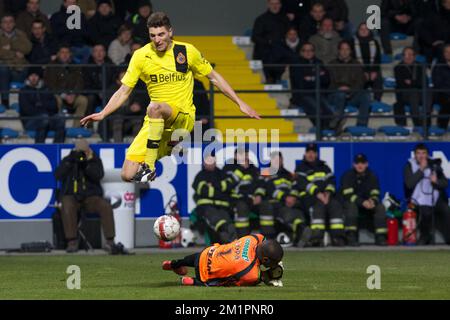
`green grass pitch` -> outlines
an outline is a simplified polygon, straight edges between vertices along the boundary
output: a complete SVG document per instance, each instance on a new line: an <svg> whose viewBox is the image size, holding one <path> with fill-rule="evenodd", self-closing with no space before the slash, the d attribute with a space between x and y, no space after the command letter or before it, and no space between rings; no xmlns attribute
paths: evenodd
<svg viewBox="0 0 450 320"><path fill-rule="evenodd" d="M285 270L283 279L284 287L277 288L260 285L256 287L232 288L182 287L178 285L178 276L171 272L161 270L160 265L162 260L175 258L185 254L176 252L145 254L126 256L112 256L102 255L0 256L0 299L217 299L221 300L238 299L450 299L450 251L437 251L287 251L284 258ZM67 290L66 285L66 270L69 265L78 265L81 269L81 290ZM368 290L365 283L370 275L365 271L369 265L378 265L381 269L381 290Z"/></svg>

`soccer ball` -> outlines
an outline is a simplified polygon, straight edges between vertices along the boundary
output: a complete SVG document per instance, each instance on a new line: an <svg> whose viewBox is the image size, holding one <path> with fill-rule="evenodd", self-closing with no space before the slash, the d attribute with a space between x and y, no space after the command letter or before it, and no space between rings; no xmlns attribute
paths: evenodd
<svg viewBox="0 0 450 320"><path fill-rule="evenodd" d="M163 215L158 218L155 222L153 228L155 236L159 239L165 241L170 241L174 239L179 235L180 231L180 224L178 220L173 216L167 215Z"/></svg>

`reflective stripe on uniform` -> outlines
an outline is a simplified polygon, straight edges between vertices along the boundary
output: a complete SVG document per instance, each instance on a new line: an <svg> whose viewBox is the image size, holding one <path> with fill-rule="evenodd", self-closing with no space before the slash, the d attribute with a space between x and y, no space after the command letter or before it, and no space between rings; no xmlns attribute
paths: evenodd
<svg viewBox="0 0 450 320"><path fill-rule="evenodd" d="M294 233L296 233L297 230L299 225L303 222L302 221L300 218L296 218L293 222L292 227Z"/></svg>
<svg viewBox="0 0 450 320"><path fill-rule="evenodd" d="M214 204L217 205L222 206L229 207L229 202L220 200L214 200Z"/></svg>
<svg viewBox="0 0 450 320"><path fill-rule="evenodd" d="M273 193L272 197L278 200L279 200L283 197L284 193L282 190L277 190Z"/></svg>
<svg viewBox="0 0 450 320"><path fill-rule="evenodd" d="M250 225L249 221L245 222L235 222L235 227L238 228L246 228L250 226Z"/></svg>
<svg viewBox="0 0 450 320"><path fill-rule="evenodd" d="M197 201L196 204L199 205L210 204L214 204L214 200L210 199L201 199Z"/></svg>
<svg viewBox="0 0 450 320"><path fill-rule="evenodd" d="M325 189L326 191L330 191L334 193L335 191L335 187L333 185L329 184Z"/></svg>
<svg viewBox="0 0 450 320"><path fill-rule="evenodd" d="M264 197L265 193L265 189L263 188L257 188L255 192L256 195L263 195Z"/></svg>
<svg viewBox="0 0 450 320"><path fill-rule="evenodd" d="M198 193L196 194L201 194L201 190L203 186L207 184L207 183L206 181L202 181L198 184L196 192Z"/></svg>
<svg viewBox="0 0 450 320"><path fill-rule="evenodd" d="M224 219L221 220L220 220L216 223L215 227L215 231L217 232L221 226L227 223L228 222Z"/></svg>
<svg viewBox="0 0 450 320"><path fill-rule="evenodd" d="M335 230L344 229L344 224L330 224L330 228L331 230Z"/></svg>
<svg viewBox="0 0 450 320"><path fill-rule="evenodd" d="M323 224L313 224L315 225L311 225L311 230L325 230L325 225Z"/></svg>
<svg viewBox="0 0 450 320"><path fill-rule="evenodd" d="M350 199L351 202L355 202L357 200L358 196L357 195L353 195Z"/></svg>
<svg viewBox="0 0 450 320"><path fill-rule="evenodd" d="M224 180L222 180L221 183L221 190L222 192L226 191L227 187L227 182Z"/></svg>
<svg viewBox="0 0 450 320"><path fill-rule="evenodd" d="M370 195L373 196L378 196L380 193L381 192L377 189L373 189L372 191L371 189Z"/></svg>
<svg viewBox="0 0 450 320"><path fill-rule="evenodd" d="M346 225L345 230L350 231L357 231L357 227L355 226L347 226Z"/></svg>
<svg viewBox="0 0 450 320"><path fill-rule="evenodd" d="M383 234L387 233L387 228L376 228L375 231L376 234Z"/></svg>
<svg viewBox="0 0 450 320"><path fill-rule="evenodd" d="M355 191L354 190L353 188L348 188L343 190L343 195L346 195L351 194Z"/></svg>
<svg viewBox="0 0 450 320"><path fill-rule="evenodd" d="M311 183L307 185L306 189L307 193L308 191L312 196L317 188L318 188L317 185L316 185L312 183Z"/></svg>
<svg viewBox="0 0 450 320"><path fill-rule="evenodd" d="M211 199L214 195L214 187L210 186L209 187L208 191L208 195Z"/></svg>
<svg viewBox="0 0 450 320"><path fill-rule="evenodd" d="M322 180L326 177L326 173L324 172L316 172L306 177L308 181L313 182L311 181Z"/></svg>

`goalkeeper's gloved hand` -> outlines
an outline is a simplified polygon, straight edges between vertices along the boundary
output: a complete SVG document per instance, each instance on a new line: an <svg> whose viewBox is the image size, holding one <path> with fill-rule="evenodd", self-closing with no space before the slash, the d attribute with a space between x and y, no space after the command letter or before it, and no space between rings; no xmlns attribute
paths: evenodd
<svg viewBox="0 0 450 320"><path fill-rule="evenodd" d="M280 261L276 267L267 269L267 270L261 272L261 277L264 283L269 286L273 286L282 287L283 285L281 279L284 271L284 267L282 261Z"/></svg>

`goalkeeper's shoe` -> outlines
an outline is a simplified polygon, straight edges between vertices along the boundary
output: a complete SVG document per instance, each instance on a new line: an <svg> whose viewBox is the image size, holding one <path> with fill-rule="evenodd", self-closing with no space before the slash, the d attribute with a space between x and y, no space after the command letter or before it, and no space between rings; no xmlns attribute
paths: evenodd
<svg viewBox="0 0 450 320"><path fill-rule="evenodd" d="M194 284L194 278L185 276L183 277L181 277L181 284L185 286L193 286Z"/></svg>
<svg viewBox="0 0 450 320"><path fill-rule="evenodd" d="M188 271L186 267L184 266L179 267L177 268L173 268L171 264L171 261L164 261L162 265L162 269L165 270L171 270L177 274L182 276L186 275Z"/></svg>
<svg viewBox="0 0 450 320"><path fill-rule="evenodd" d="M140 163L140 168L132 180L133 182L142 183L146 183L152 181L156 178L156 172L155 170L151 170L149 166L145 163Z"/></svg>

